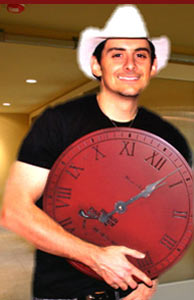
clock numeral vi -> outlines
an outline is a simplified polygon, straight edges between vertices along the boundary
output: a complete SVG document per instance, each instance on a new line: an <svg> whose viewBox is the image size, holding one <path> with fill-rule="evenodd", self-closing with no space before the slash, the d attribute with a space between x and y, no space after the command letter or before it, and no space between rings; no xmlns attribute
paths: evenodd
<svg viewBox="0 0 194 300"><path fill-rule="evenodd" d="M160 241L160 243L166 247L167 249L172 250L176 245L177 241L175 240L171 237L169 235L165 234Z"/></svg>
<svg viewBox="0 0 194 300"><path fill-rule="evenodd" d="M145 157L145 161L151 163L149 164L158 170L161 170L162 166L163 167L167 160L163 157L159 155L160 154L155 151L152 152L154 153L150 156L146 158Z"/></svg>
<svg viewBox="0 0 194 300"><path fill-rule="evenodd" d="M134 143L123 141L124 146L119 154L122 155L125 153L127 156L134 156L135 148L135 143L133 142Z"/></svg>
<svg viewBox="0 0 194 300"><path fill-rule="evenodd" d="M137 260L138 266L142 269L144 269L148 267L149 266L153 265L153 262L151 257L149 253L149 252L144 253L146 254L145 258L140 260L139 259Z"/></svg>

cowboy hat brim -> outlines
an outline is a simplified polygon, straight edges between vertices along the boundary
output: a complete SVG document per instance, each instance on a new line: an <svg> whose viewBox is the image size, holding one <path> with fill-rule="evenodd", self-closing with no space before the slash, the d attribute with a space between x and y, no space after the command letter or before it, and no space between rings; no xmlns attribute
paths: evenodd
<svg viewBox="0 0 194 300"><path fill-rule="evenodd" d="M83 32L80 38L78 46L77 57L78 63L80 68L88 78L96 79L93 75L91 71L91 58L96 48L99 44L107 39L114 38L128 38L130 37L123 36L120 33L119 37L117 36L111 35L105 36L103 31L95 28L88 28L87 30ZM155 52L157 60L157 73L163 68L167 65L170 53L170 43L169 39L165 36L162 36L158 38L151 38L136 36L129 38L143 38L150 40L153 44L155 48Z"/></svg>

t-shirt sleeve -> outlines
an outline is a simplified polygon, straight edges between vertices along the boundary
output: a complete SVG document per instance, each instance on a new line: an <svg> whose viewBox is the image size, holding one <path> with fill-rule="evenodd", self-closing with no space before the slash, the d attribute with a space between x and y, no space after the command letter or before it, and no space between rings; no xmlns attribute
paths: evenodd
<svg viewBox="0 0 194 300"><path fill-rule="evenodd" d="M171 124L168 126L166 131L168 136L169 141L182 155L191 167L192 167L193 162L192 151L190 146L188 142L181 132ZM169 133L172 132L172 134Z"/></svg>
<svg viewBox="0 0 194 300"><path fill-rule="evenodd" d="M61 145L60 128L59 119L55 110L49 108L36 120L29 132L25 138L19 150L18 156L18 160L27 163L41 167L50 169L57 158L60 154L62 150L61 149Z"/></svg>

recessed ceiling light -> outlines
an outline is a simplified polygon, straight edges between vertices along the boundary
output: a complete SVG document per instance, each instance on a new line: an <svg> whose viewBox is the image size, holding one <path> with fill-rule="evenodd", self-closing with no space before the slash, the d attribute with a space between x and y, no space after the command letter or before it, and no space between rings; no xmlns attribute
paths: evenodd
<svg viewBox="0 0 194 300"><path fill-rule="evenodd" d="M37 80L35 79L28 79L27 78L26 83L31 83L32 84L37 83Z"/></svg>
<svg viewBox="0 0 194 300"><path fill-rule="evenodd" d="M12 104L10 103L6 102L1 105L5 106L10 106Z"/></svg>

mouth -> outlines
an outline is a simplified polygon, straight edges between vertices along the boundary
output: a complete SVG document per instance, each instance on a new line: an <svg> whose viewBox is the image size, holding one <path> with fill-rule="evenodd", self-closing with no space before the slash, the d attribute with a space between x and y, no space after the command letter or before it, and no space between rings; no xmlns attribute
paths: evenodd
<svg viewBox="0 0 194 300"><path fill-rule="evenodd" d="M130 82L139 80L139 76L135 75L137 76L118 76L118 79L124 81L130 81Z"/></svg>

